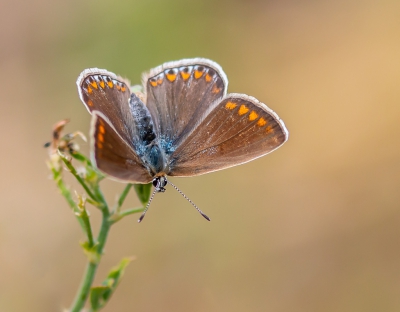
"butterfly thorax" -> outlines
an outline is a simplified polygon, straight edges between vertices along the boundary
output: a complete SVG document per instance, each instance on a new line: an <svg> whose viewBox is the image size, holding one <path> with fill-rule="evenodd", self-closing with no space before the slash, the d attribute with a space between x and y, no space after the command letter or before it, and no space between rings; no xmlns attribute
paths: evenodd
<svg viewBox="0 0 400 312"><path fill-rule="evenodd" d="M144 103L132 92L129 102L130 107L135 123L137 134L137 139L134 143L145 164L149 168L151 175L156 176L165 171L166 164L164 163L165 157L164 153L160 145L154 130L154 125L151 116Z"/></svg>

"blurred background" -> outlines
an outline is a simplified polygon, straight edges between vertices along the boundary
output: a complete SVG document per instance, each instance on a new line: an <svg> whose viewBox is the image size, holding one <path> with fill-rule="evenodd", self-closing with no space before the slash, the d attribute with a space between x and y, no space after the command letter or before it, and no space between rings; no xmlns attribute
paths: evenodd
<svg viewBox="0 0 400 312"><path fill-rule="evenodd" d="M137 224L138 214L126 218L112 228L95 283L100 283L110 269L124 256L134 255L137 259L129 266L119 288L104 311L396 311L400 311L400 87L400 4L399 0L279 1L153 1L58 1L42 0L9 2L2 0L0 4L0 98L1 172L0 185L0 311L61 311L71 304L87 261L78 243L85 237L66 203L59 193L45 164L47 152L42 145L50 139L53 124L63 118L71 118L66 132L78 130L88 134L90 116L78 97L75 81L82 69L93 67L106 68L139 84L142 72L168 61L192 57L207 57L219 63L229 78L229 91L253 95L277 112L290 130L289 141L274 153L245 165L198 177L172 180L213 220L208 223L172 188L156 197L143 223ZM103 187L110 202L123 190L122 184L105 180ZM124 207L129 208L140 204L132 192ZM98 211L90 209L96 230L100 221ZM72 187L82 193L82 189L72 182ZM80 142L83 150L87 152L87 144Z"/></svg>

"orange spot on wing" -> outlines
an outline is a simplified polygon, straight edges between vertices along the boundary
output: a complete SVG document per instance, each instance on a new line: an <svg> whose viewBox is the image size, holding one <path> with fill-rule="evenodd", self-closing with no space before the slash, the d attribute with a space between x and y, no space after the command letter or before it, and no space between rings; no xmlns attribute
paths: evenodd
<svg viewBox="0 0 400 312"><path fill-rule="evenodd" d="M109 88L113 88L114 85L112 81L108 81L107 83L109 87Z"/></svg>
<svg viewBox="0 0 400 312"><path fill-rule="evenodd" d="M121 90L121 87L117 82L116 86L117 90Z"/></svg>
<svg viewBox="0 0 400 312"><path fill-rule="evenodd" d="M261 127L267 124L267 121L262 117L257 121L257 125Z"/></svg>
<svg viewBox="0 0 400 312"><path fill-rule="evenodd" d="M97 147L100 149L102 149L103 148L103 144L102 143L98 141L97 143Z"/></svg>
<svg viewBox="0 0 400 312"><path fill-rule="evenodd" d="M159 85L161 85L163 81L163 79L162 78L158 78L157 83Z"/></svg>
<svg viewBox="0 0 400 312"><path fill-rule="evenodd" d="M99 128L98 129L100 133L104 134L105 133L105 129L103 125L99 125Z"/></svg>
<svg viewBox="0 0 400 312"><path fill-rule="evenodd" d="M104 138L103 134L99 132L97 137L100 142L104 142Z"/></svg>
<svg viewBox="0 0 400 312"><path fill-rule="evenodd" d="M121 87L121 91L124 92L126 91L126 88L123 84Z"/></svg>
<svg viewBox="0 0 400 312"><path fill-rule="evenodd" d="M202 77L204 72L203 71L195 70L194 75L195 78L198 79Z"/></svg>
<svg viewBox="0 0 400 312"><path fill-rule="evenodd" d="M272 127L273 126L267 126L266 131L268 133L273 133L274 131Z"/></svg>
<svg viewBox="0 0 400 312"><path fill-rule="evenodd" d="M105 87L105 85L104 81L100 81L99 84L102 89L106 88Z"/></svg>
<svg viewBox="0 0 400 312"><path fill-rule="evenodd" d="M211 76L208 74L206 74L205 78L206 82L210 82L212 80L212 76Z"/></svg>
<svg viewBox="0 0 400 312"><path fill-rule="evenodd" d="M233 110L237 105L236 103L231 102L227 102L225 106L227 109Z"/></svg>
<svg viewBox="0 0 400 312"><path fill-rule="evenodd" d="M89 99L87 102L87 103L91 108L94 104L93 101Z"/></svg>
<svg viewBox="0 0 400 312"><path fill-rule="evenodd" d="M175 73L171 74L167 73L166 76L166 77L170 82L174 82L176 79L177 75Z"/></svg>
<svg viewBox="0 0 400 312"><path fill-rule="evenodd" d="M252 121L258 118L258 114L254 111L252 111L249 115L249 121Z"/></svg>
<svg viewBox="0 0 400 312"><path fill-rule="evenodd" d="M96 89L98 89L98 85L97 85L96 81L92 81L94 82L91 82L91 85Z"/></svg>
<svg viewBox="0 0 400 312"><path fill-rule="evenodd" d="M220 92L221 90L221 88L219 88L215 85L214 84L212 91L213 94L216 94Z"/></svg>
<svg viewBox="0 0 400 312"><path fill-rule="evenodd" d="M244 105L241 105L239 109L238 113L240 116L246 114L249 110L249 108Z"/></svg>
<svg viewBox="0 0 400 312"><path fill-rule="evenodd" d="M190 72L186 72L182 71L180 72L182 79L183 77L184 82L185 81L190 77L191 73Z"/></svg>
<svg viewBox="0 0 400 312"><path fill-rule="evenodd" d="M157 85L157 81L155 80L150 80L150 84L154 87L158 86Z"/></svg>
<svg viewBox="0 0 400 312"><path fill-rule="evenodd" d="M91 94L93 93L93 89L89 86L87 87L87 91L90 95Z"/></svg>

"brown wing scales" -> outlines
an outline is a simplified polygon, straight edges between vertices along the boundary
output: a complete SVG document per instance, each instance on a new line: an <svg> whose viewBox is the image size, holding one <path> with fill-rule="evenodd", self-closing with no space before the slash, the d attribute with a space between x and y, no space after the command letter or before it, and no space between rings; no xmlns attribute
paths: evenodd
<svg viewBox="0 0 400 312"><path fill-rule="evenodd" d="M227 168L244 163L267 154L280 146L287 140L288 134L284 125L277 115L264 104L249 96L237 94L231 94L222 100L215 109L210 112L195 129L182 143L170 157L170 175L181 176L197 175Z"/></svg>
<svg viewBox="0 0 400 312"><path fill-rule="evenodd" d="M96 165L101 171L119 181L141 183L148 183L152 181L152 177L136 153L116 131L114 127L110 123L109 119L99 112L95 111L92 118L92 154L94 158Z"/></svg>
<svg viewBox="0 0 400 312"><path fill-rule="evenodd" d="M90 113L94 111L99 111L109 118L110 121L115 128L122 137L129 142L136 133L133 123L132 113L130 111L128 103L130 96L129 83L121 78L110 72L100 69L95 68L91 69L88 69L82 72L77 81L79 94L81 99Z"/></svg>
<svg viewBox="0 0 400 312"><path fill-rule="evenodd" d="M195 124L197 119L205 113L215 101L223 97L226 93L226 87L227 81L225 75L218 65L208 60L202 59L196 59L167 63L153 70L143 78L146 89L146 104L154 120L156 131L164 140L172 142L178 138L182 138L186 132L190 132Z"/></svg>

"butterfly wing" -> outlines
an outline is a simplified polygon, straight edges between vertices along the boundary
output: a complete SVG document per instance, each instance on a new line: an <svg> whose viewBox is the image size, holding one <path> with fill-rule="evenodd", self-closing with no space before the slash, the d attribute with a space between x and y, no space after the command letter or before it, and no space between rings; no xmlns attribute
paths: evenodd
<svg viewBox="0 0 400 312"><path fill-rule="evenodd" d="M192 130L199 116L203 116L209 108L211 103L220 99L226 94L227 86L228 82L225 74L219 65L211 60L196 58L166 63L152 70L143 76L144 89L146 90L146 105L152 116L154 123L156 132L160 139L160 143L168 156L172 152L176 146L174 142Z"/></svg>
<svg viewBox="0 0 400 312"><path fill-rule="evenodd" d="M129 105L130 94L131 95L129 82L111 72L102 69L94 68L83 70L76 81L80 98L91 115L95 111L99 111L109 118L110 123L125 141L129 142L137 137L137 130Z"/></svg>
<svg viewBox="0 0 400 312"><path fill-rule="evenodd" d="M194 176L242 164L267 154L281 146L288 138L288 132L283 122L276 113L255 98L242 94L229 94L218 103L212 106L208 114L199 119L195 127L177 143L177 148L170 156L170 170L169 175L176 176Z"/></svg>
<svg viewBox="0 0 400 312"><path fill-rule="evenodd" d="M116 180L124 182L141 183L147 183L151 182L153 178L131 145L125 141L107 117L102 113L98 111L93 111L92 115L91 132L91 150L92 160L98 169Z"/></svg>
<svg viewBox="0 0 400 312"><path fill-rule="evenodd" d="M126 182L147 183L152 180L148 169L144 164L137 151L143 144L140 133L143 128L140 123L140 119L138 115L138 110L132 106L130 86L129 82L117 76L113 73L101 69L91 68L83 71L78 78L77 83L79 95L86 108L92 115L92 157L94 162L101 171L109 175L114 179ZM135 120L134 114L137 115Z"/></svg>

